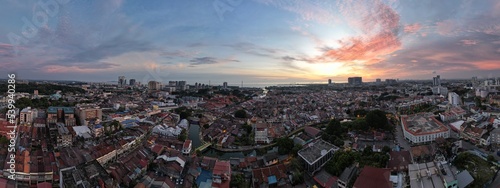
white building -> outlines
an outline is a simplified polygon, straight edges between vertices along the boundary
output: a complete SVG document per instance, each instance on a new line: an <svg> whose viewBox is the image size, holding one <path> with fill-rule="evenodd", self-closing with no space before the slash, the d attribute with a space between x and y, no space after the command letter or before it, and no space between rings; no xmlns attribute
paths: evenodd
<svg viewBox="0 0 500 188"><path fill-rule="evenodd" d="M25 107L20 113L20 124L26 124L31 125L33 122L36 117L37 119L38 113L37 109L33 109L30 107Z"/></svg>
<svg viewBox="0 0 500 188"><path fill-rule="evenodd" d="M265 143L266 144L270 143L270 140L268 136L268 128L267 123L257 123L255 129L255 135L254 140L255 138L255 143L261 144Z"/></svg>
<svg viewBox="0 0 500 188"><path fill-rule="evenodd" d="M423 143L435 141L434 140L439 137L447 138L450 136L450 132L449 128L436 119L432 114L417 114L409 116L406 115L401 117L401 122L405 139L413 143Z"/></svg>
<svg viewBox="0 0 500 188"><path fill-rule="evenodd" d="M183 129L177 126L175 127L171 127L164 125L158 125L154 127L152 132L155 134L157 134L163 136L169 136L169 137L173 136L177 136L181 134L182 130Z"/></svg>
<svg viewBox="0 0 500 188"><path fill-rule="evenodd" d="M191 153L192 147L192 141L190 140L185 140L184 145L183 143L182 153L186 155L189 155L190 151Z"/></svg>
<svg viewBox="0 0 500 188"><path fill-rule="evenodd" d="M455 106L460 105L461 101L460 103L461 100L460 97L457 93L453 92L449 92L451 93L448 93L448 98L449 104Z"/></svg>

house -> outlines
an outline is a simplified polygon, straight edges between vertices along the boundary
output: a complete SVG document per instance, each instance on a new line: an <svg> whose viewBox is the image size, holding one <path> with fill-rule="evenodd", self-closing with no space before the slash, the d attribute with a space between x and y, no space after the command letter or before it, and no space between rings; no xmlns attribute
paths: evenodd
<svg viewBox="0 0 500 188"><path fill-rule="evenodd" d="M231 169L230 162L228 161L217 161L214 166L212 173L212 187L217 188L228 188L230 187L231 175Z"/></svg>
<svg viewBox="0 0 500 188"><path fill-rule="evenodd" d="M323 188L334 188L338 187L337 183L338 177L334 176L331 175L324 170L323 170L319 172L312 178Z"/></svg>
<svg viewBox="0 0 500 188"><path fill-rule="evenodd" d="M192 141L190 140L185 140L184 145L183 143L182 153L186 155L189 155L190 151L191 153L192 147Z"/></svg>
<svg viewBox="0 0 500 188"><path fill-rule="evenodd" d="M345 169L344 170L340 176L337 182L338 187L342 188L346 188L349 184L350 181L351 183L352 178L357 174L357 170L358 170L356 166L352 165L351 166Z"/></svg>
<svg viewBox="0 0 500 188"><path fill-rule="evenodd" d="M266 166L270 166L278 163L279 162L278 155L277 153L272 153L268 154L263 157L265 165Z"/></svg>
<svg viewBox="0 0 500 188"><path fill-rule="evenodd" d="M279 164L273 166L261 168L257 168L252 170L252 177L253 187L278 187L288 185L290 185L290 182L288 178L286 166L283 164Z"/></svg>
<svg viewBox="0 0 500 188"><path fill-rule="evenodd" d="M308 126L304 128L304 132L309 136L313 138L316 138L318 136L321 131L319 129L312 127Z"/></svg>
<svg viewBox="0 0 500 188"><path fill-rule="evenodd" d="M474 181L474 179L471 175L466 169L458 174L457 175L458 184L458 188L464 188L466 187Z"/></svg>
<svg viewBox="0 0 500 188"><path fill-rule="evenodd" d="M409 164L411 163L411 155L409 151L392 151L389 153L390 157L389 161L387 165L387 166L392 172L396 172L407 171L408 165Z"/></svg>
<svg viewBox="0 0 500 188"><path fill-rule="evenodd" d="M359 176L356 180L354 184L353 188L392 188L393 186L392 182L390 180L390 173L391 175L390 169L374 168L376 167L365 166L361 171L360 175Z"/></svg>
<svg viewBox="0 0 500 188"><path fill-rule="evenodd" d="M420 161L429 161L433 160L434 156L434 155L436 152L436 148L432 145L419 145L421 146L417 146L411 147L410 152L412 160L417 162Z"/></svg>

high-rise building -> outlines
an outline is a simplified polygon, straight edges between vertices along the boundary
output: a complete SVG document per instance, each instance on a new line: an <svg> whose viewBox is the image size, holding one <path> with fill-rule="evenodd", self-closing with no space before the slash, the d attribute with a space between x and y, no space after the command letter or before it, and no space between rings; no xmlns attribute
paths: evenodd
<svg viewBox="0 0 500 188"><path fill-rule="evenodd" d="M380 84L381 83L381 79L379 78L377 78L376 81L377 84Z"/></svg>
<svg viewBox="0 0 500 188"><path fill-rule="evenodd" d="M226 89L227 89L228 85L228 83L227 82L223 82L223 88Z"/></svg>
<svg viewBox="0 0 500 188"><path fill-rule="evenodd" d="M457 93L453 92L449 92L448 94L448 98L449 104L453 105L454 106L460 105L460 97Z"/></svg>
<svg viewBox="0 0 500 188"><path fill-rule="evenodd" d="M362 77L349 77L348 80L348 84L351 85L361 85L362 83Z"/></svg>
<svg viewBox="0 0 500 188"><path fill-rule="evenodd" d="M148 85L148 89L151 90L161 90L161 82L153 81L149 81Z"/></svg>
<svg viewBox="0 0 500 188"><path fill-rule="evenodd" d="M397 80L395 79L387 79L385 80L386 84L390 85L391 84L396 84L397 82Z"/></svg>
<svg viewBox="0 0 500 188"><path fill-rule="evenodd" d="M126 83L126 81L125 76L119 76L118 79L118 85L119 87L123 87Z"/></svg>
<svg viewBox="0 0 500 188"><path fill-rule="evenodd" d="M477 76L473 76L475 77L472 77L472 83L476 83L478 81Z"/></svg>
<svg viewBox="0 0 500 188"><path fill-rule="evenodd" d="M177 81L177 88L182 91L187 89L186 85L187 85L186 81Z"/></svg>
<svg viewBox="0 0 500 188"><path fill-rule="evenodd" d="M100 123L101 120L102 122L102 110L98 105L94 104L78 104L76 107L76 115L79 119L80 123L80 125L84 125L87 126L90 124L96 124Z"/></svg>
<svg viewBox="0 0 500 188"><path fill-rule="evenodd" d="M441 86L441 84L440 75L435 76L437 77L433 77L433 86Z"/></svg>
<svg viewBox="0 0 500 188"><path fill-rule="evenodd" d="M330 79L328 79L328 84L331 85L332 84L332 80Z"/></svg>
<svg viewBox="0 0 500 188"><path fill-rule="evenodd" d="M136 84L136 80L134 79L130 79L129 82L130 85L133 86Z"/></svg>

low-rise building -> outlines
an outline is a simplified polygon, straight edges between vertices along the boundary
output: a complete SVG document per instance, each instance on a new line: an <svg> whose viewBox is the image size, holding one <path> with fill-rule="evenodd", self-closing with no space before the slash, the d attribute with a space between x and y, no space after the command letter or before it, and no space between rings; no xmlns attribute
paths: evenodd
<svg viewBox="0 0 500 188"><path fill-rule="evenodd" d="M389 169L375 168L376 167L365 166L361 171L360 175L359 175L354 184L353 188L392 188L393 186L392 182L390 180L390 175L391 173Z"/></svg>
<svg viewBox="0 0 500 188"><path fill-rule="evenodd" d="M103 120L102 119L102 110L98 105L94 104L78 104L76 107L75 111L76 115L79 119L79 120L80 125L85 126L92 124L98 123Z"/></svg>
<svg viewBox="0 0 500 188"><path fill-rule="evenodd" d="M431 114L417 114L409 116L406 115L401 117L402 128L405 139L413 143L423 143L435 141L434 140L439 137L448 138L450 134L449 128L439 121Z"/></svg>
<svg viewBox="0 0 500 188"><path fill-rule="evenodd" d="M287 170L285 165L283 164L279 164L277 165L262 168L258 168L252 169L252 187L279 187L291 184L287 174Z"/></svg>
<svg viewBox="0 0 500 188"><path fill-rule="evenodd" d="M351 166L345 169L344 170L340 176L337 182L338 187L343 188L349 187L348 186L352 179L357 173L358 169L355 165L351 165Z"/></svg>
<svg viewBox="0 0 500 188"><path fill-rule="evenodd" d="M454 188L458 188L458 181L456 176L457 172L456 168L446 163L438 162L429 162L423 163L410 164L408 168L408 173L410 180L410 187L414 188L421 187L431 187Z"/></svg>
<svg viewBox="0 0 500 188"><path fill-rule="evenodd" d="M212 187L215 188L228 188L230 187L231 175L231 169L230 162L228 161L217 161L214 166L212 173Z"/></svg>
<svg viewBox="0 0 500 188"><path fill-rule="evenodd" d="M409 164L411 163L411 155L409 151L391 151L390 153L389 151L390 158L388 163L387 166L392 172L406 172Z"/></svg>
<svg viewBox="0 0 500 188"><path fill-rule="evenodd" d="M72 145L73 141L73 136L68 128L68 127L63 126L63 124L58 123L57 128L58 132L57 141L57 147L68 147Z"/></svg>
<svg viewBox="0 0 500 188"><path fill-rule="evenodd" d="M320 170L323 165L333 157L334 152L335 152L340 149L336 146L325 141L321 139L319 139L307 145L301 150L298 153L301 159L305 161L305 170L311 175Z"/></svg>
<svg viewBox="0 0 500 188"><path fill-rule="evenodd" d="M185 140L184 145L183 143L182 153L186 155L189 155L190 151L191 153L192 147L192 141L190 140Z"/></svg>

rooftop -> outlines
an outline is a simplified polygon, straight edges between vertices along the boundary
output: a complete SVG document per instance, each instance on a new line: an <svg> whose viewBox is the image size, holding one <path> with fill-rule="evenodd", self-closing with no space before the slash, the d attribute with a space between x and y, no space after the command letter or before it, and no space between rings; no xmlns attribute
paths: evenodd
<svg viewBox="0 0 500 188"><path fill-rule="evenodd" d="M414 135L423 135L427 134L440 132L444 132L449 130L446 126L436 119L433 115L429 114L414 114L416 115L407 116L403 116L401 117L404 128L406 131Z"/></svg>
<svg viewBox="0 0 500 188"><path fill-rule="evenodd" d="M376 167L365 166L362 170L359 176L356 180L354 184L354 187L359 188L392 188L393 186L391 182L389 180L390 176L390 172L391 173L389 169L375 168Z"/></svg>
<svg viewBox="0 0 500 188"><path fill-rule="evenodd" d="M309 144L308 147L307 147L303 149L298 152L299 156L300 156L310 164L312 164L316 162L316 161L320 159L331 151L337 151L339 148L336 146L324 141L325 140L320 139L313 143Z"/></svg>
<svg viewBox="0 0 500 188"><path fill-rule="evenodd" d="M57 113L58 110L63 110L65 114L73 114L74 112L74 108L72 107L56 107L52 106L47 109L47 113L52 114Z"/></svg>

